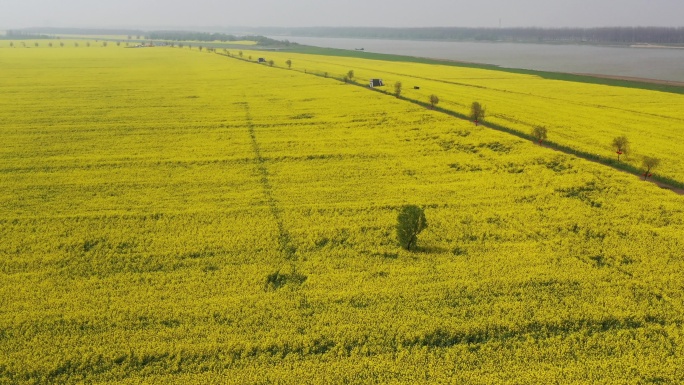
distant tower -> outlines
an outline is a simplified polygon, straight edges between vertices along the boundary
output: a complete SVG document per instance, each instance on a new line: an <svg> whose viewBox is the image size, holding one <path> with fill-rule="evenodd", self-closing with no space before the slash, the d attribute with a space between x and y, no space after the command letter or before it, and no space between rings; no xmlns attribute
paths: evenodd
<svg viewBox="0 0 684 385"><path fill-rule="evenodd" d="M501 21L501 17L499 20L499 29L501 29L501 24L502 26Z"/></svg>

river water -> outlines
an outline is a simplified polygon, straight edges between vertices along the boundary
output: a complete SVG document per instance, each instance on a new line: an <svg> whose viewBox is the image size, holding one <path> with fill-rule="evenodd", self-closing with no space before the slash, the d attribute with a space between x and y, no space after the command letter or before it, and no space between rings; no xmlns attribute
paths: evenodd
<svg viewBox="0 0 684 385"><path fill-rule="evenodd" d="M597 74L684 82L684 49L613 47L582 45L564 45L488 42L457 42L332 38L297 37L291 36L274 36L273 39L286 40L307 45L351 50L363 47L366 52L402 55L489 64L510 68L518 68L556 72Z"/></svg>

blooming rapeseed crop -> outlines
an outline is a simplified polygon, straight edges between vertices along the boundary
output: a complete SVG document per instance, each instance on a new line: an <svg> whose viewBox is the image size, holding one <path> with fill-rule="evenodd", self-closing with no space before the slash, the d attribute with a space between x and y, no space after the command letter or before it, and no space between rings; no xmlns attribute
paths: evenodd
<svg viewBox="0 0 684 385"><path fill-rule="evenodd" d="M0 383L417 383L680 382L684 365L682 281L684 277L684 198L629 175L397 99L333 80L182 48L126 49L111 47L0 49L0 134L0 352ZM442 90L441 102L464 110L477 98L499 120L521 125L545 123L552 134L601 148L610 136L636 119L668 121L650 134L665 153L665 142L680 111L664 107L679 96L640 100L637 92L607 88L600 100L579 97L592 87L568 83L565 93L530 77L471 72L468 87L434 81L435 76L465 82L447 68L425 67L423 78L408 78L404 64L348 62L344 59L316 57L329 71L353 68L357 77L370 77L384 66L408 87L415 80L426 94ZM407 203L422 206L430 225L420 236L417 253L403 250L396 242L394 231L398 209ZM613 94L651 112L628 115L629 104L608 108ZM536 90L534 95L500 91L510 88ZM669 162L668 172L679 176L676 164ZM576 102L548 104L551 97ZM601 130L580 124L601 121Z"/></svg>

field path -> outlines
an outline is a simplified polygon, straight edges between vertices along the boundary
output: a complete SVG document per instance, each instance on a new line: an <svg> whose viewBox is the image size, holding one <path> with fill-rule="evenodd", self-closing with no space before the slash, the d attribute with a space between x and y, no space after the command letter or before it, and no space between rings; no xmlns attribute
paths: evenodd
<svg viewBox="0 0 684 385"><path fill-rule="evenodd" d="M635 176L641 179L642 175L609 165L595 159L558 148L544 144L542 147L566 154L576 156L588 161L610 167L615 170L630 174ZM655 180L648 180L645 182L650 182L655 184L661 188L669 190L679 195L684 195L684 189L675 186L661 181Z"/></svg>
<svg viewBox="0 0 684 385"><path fill-rule="evenodd" d="M586 101L576 101L557 95L552 97L505 89L480 85L471 83L440 79L435 77L415 75L404 71L393 71L383 70L384 73L416 79L423 80L469 88L487 90L499 92L504 94L517 95L543 100L558 101L571 105L587 107L595 107L608 110L622 111L632 113L638 115L649 116L672 121L678 123L684 121L683 119L671 116L646 112L633 109L611 106L605 104ZM355 68L371 71L376 71L377 69L373 67L368 67L358 66ZM327 63L326 62L309 59L309 61L323 65Z"/></svg>
<svg viewBox="0 0 684 385"><path fill-rule="evenodd" d="M623 168L624 164L619 164L620 167L610 163L603 159L594 157L589 154L576 149L567 148L561 145L551 144L547 142L544 147L570 155L576 156L594 163L604 165L623 172L628 173L640 178L642 174L634 170L630 170ZM654 116L675 121L680 121L680 119L672 117L613 107L590 103L580 103L566 100L562 98L550 98L552 99L576 105L591 106L597 106L603 108L626 111L643 115ZM517 130L484 121L480 124L482 126L516 136L526 140L531 140L530 136ZM487 87L464 83L460 83L435 79L426 77L422 77L404 73L399 73L384 71L387 73L457 85L476 88L488 89ZM660 187L671 191L679 195L684 195L684 188L658 179L653 179L648 181L654 183ZM468 117L457 112L438 107L433 109L459 119L465 120L469 120ZM362 87L368 90L382 93L394 96L391 92L376 88L370 88L364 83L359 83L351 80L350 84ZM402 96L398 98L421 106L428 107L428 103ZM324 76L318 73L311 71L298 71L313 76ZM218 53L219 55L238 60L250 62L248 60ZM506 90L497 90L506 93L516 94L517 93ZM341 81L345 80L326 75L325 77L330 77ZM280 67L270 67L278 69L287 69Z"/></svg>

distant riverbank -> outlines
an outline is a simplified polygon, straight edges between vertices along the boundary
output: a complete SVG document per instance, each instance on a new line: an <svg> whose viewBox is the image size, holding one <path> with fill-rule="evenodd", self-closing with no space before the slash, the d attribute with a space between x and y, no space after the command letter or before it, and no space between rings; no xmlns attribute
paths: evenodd
<svg viewBox="0 0 684 385"><path fill-rule="evenodd" d="M676 49L652 46L633 47L610 47L587 45L564 45L491 42L454 42L335 38L322 38L287 36L269 36L275 39L289 41L312 46L353 50L362 48L366 52L411 56L487 64L510 68L516 68L543 71L603 75L615 77L652 80L683 83L684 79L684 49Z"/></svg>
<svg viewBox="0 0 684 385"><path fill-rule="evenodd" d="M647 48L666 49L684 49L684 46L669 46L663 45L643 44L634 44L630 45L630 48Z"/></svg>

